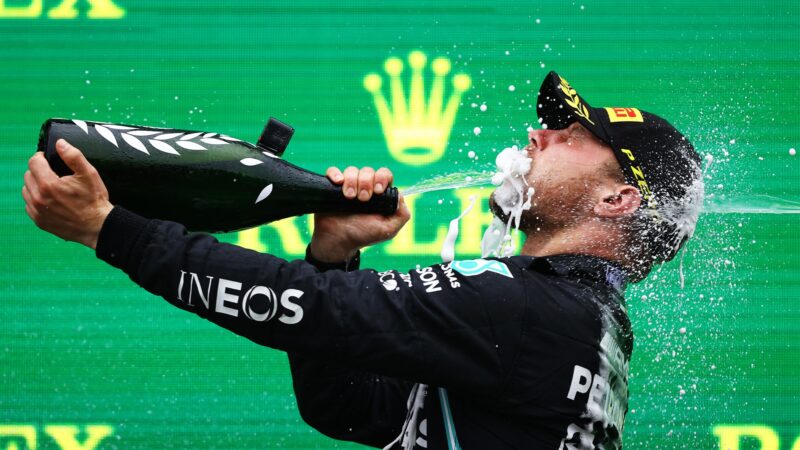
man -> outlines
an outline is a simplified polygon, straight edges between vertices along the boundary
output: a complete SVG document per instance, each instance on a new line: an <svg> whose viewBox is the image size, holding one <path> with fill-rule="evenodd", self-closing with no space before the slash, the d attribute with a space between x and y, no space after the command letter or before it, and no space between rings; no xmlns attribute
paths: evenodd
<svg viewBox="0 0 800 450"><path fill-rule="evenodd" d="M110 204L102 180L78 150L61 141L57 150L76 175L57 179L39 153L31 159L23 190L28 215L44 230L96 249L98 257L127 272L135 282L172 303L260 344L289 352L299 412L308 423L330 437L393 449L620 449L628 396L626 381L633 340L622 294L627 280L640 281L655 263L671 259L694 230L702 189L698 156L687 140L663 119L635 108L590 108L563 78L551 71L539 91L538 112L544 130L530 131L527 152L533 163L526 180L535 190L531 208L524 212L521 227L527 237L520 256L439 264L407 272L358 270L358 248L393 237L410 217L402 202L394 217L319 215L305 261L290 262L218 242L209 235L187 234L180 224L146 219ZM388 170L328 169L328 177L350 198L362 201L382 192L393 181Z"/></svg>

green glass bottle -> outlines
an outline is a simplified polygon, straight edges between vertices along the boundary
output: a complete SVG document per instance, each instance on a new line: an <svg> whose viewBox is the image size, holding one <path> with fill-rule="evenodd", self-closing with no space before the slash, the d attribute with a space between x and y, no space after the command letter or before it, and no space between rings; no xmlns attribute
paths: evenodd
<svg viewBox="0 0 800 450"><path fill-rule="evenodd" d="M281 156L293 133L293 128L271 118L256 146L219 133L124 125L65 119L49 119L42 125L38 149L43 152L52 169L61 177L73 173L62 161L55 150L55 142L62 138L82 151L90 163L95 166L108 189L111 201L146 217L176 221L193 231L225 232L248 228L288 217L311 213L378 213L388 215L396 211L398 200L397 188L391 188L367 202L346 199L338 187L325 177L288 163Z"/></svg>

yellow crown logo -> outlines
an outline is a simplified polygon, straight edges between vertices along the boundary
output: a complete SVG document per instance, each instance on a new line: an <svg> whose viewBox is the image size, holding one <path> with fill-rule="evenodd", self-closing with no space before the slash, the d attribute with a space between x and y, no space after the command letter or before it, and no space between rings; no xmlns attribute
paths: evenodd
<svg viewBox="0 0 800 450"><path fill-rule="evenodd" d="M420 51L412 51L408 57L408 64L412 70L408 100L403 88L401 76L404 70L403 60L396 57L390 57L385 61L384 70L388 74L391 106L382 92L383 78L374 72L364 77L364 86L372 95L390 154L399 161L406 164L418 166L435 162L443 156L460 102L463 93L471 87L471 78L465 74L455 74L452 79L453 90L445 105L445 77L450 73L451 65L449 59L442 57L435 58L430 65L434 76L429 97L425 102L424 71L427 61L426 55Z"/></svg>

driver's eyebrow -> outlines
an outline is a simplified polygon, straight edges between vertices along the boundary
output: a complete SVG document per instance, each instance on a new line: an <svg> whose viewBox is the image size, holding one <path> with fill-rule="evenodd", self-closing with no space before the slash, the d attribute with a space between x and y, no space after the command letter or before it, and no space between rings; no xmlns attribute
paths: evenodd
<svg viewBox="0 0 800 450"><path fill-rule="evenodd" d="M576 122L574 123L578 125L572 125L568 127L568 131L570 135L581 135L592 134L582 126Z"/></svg>
<svg viewBox="0 0 800 450"><path fill-rule="evenodd" d="M572 131L576 131L576 130L580 132L589 133L589 130L584 127L580 122L574 122L574 124L571 128L574 130Z"/></svg>
<svg viewBox="0 0 800 450"><path fill-rule="evenodd" d="M581 137L585 137L601 142L594 134L584 127L578 123L578 126L570 127L573 128L569 131L572 136L576 135Z"/></svg>

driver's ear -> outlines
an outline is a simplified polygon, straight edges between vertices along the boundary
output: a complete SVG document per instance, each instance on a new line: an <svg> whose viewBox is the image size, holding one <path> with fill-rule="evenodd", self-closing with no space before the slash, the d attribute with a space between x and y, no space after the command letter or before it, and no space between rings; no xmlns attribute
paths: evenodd
<svg viewBox="0 0 800 450"><path fill-rule="evenodd" d="M638 189L629 185L619 185L605 193L594 208L594 212L597 216L609 218L620 217L632 214L638 209L641 204L642 198Z"/></svg>

